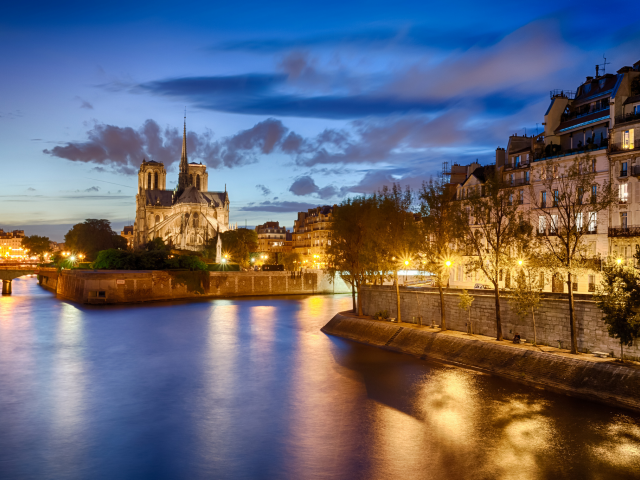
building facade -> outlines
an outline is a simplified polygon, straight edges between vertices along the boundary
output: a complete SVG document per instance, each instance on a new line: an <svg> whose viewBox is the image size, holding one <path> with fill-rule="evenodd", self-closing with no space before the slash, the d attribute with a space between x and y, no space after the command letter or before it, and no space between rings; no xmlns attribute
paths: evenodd
<svg viewBox="0 0 640 480"><path fill-rule="evenodd" d="M22 239L25 237L24 230L15 230L6 232L0 228L0 257L10 259L24 256L24 251L22 247Z"/></svg>
<svg viewBox="0 0 640 480"><path fill-rule="evenodd" d="M293 252L300 254L303 266L322 268L326 265L326 249L331 243L331 237L330 226L333 219L333 213L337 205L332 206L323 206L310 209L306 212L299 212L297 220L294 221L294 229L292 234L293 240Z"/></svg>
<svg viewBox="0 0 640 480"><path fill-rule="evenodd" d="M538 135L510 136L506 150L498 147L494 164L482 167L476 163L466 166L454 165L451 170L451 183L456 190L456 200L463 200L473 193L480 193L488 175L497 170L510 190L509 201L518 204L538 235L553 235L553 227L544 215L539 215L539 207L554 209L554 191L548 191L543 181L547 172L562 172L578 158L589 158L588 170L595 174L592 192L610 182L617 193L617 201L606 211L586 213L587 218L578 220L585 233L583 237L586 250L594 259L606 259L609 255L626 263L632 263L636 247L640 245L640 149L635 139L637 130L640 126L640 61L630 67L624 67L615 74L599 75L596 67L596 77L589 77L574 91L551 91L550 104L544 116L544 132ZM450 283L453 287L468 288L489 284L480 272L466 272L464 261L452 269ZM589 274L578 278L573 290L585 294L594 291L599 275ZM566 291L567 285L547 280L543 282L545 291ZM508 286L508 275L503 276L500 287Z"/></svg>
<svg viewBox="0 0 640 480"><path fill-rule="evenodd" d="M179 170L178 186L173 190L166 190L166 171L163 164L155 161L143 161L138 174L138 193L136 197L136 214L133 230L133 246L138 247L156 238L160 238L167 244L180 250L202 250L209 239L215 238L218 233L229 229L229 197L226 191L208 191L208 175L205 164L189 163L187 158L186 123L185 119L181 160Z"/></svg>
<svg viewBox="0 0 640 480"><path fill-rule="evenodd" d="M280 254L288 253L292 251L292 234L284 227L280 227L279 222L267 222L254 228L258 237L258 251L269 255L277 253Z"/></svg>

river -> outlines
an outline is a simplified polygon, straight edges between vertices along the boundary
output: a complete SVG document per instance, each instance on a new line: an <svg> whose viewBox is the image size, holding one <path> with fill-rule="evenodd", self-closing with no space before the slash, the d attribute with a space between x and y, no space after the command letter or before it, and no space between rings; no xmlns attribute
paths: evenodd
<svg viewBox="0 0 640 480"><path fill-rule="evenodd" d="M338 311L350 308L351 296L303 296L250 298L181 303L161 303L123 307L88 307L60 301L37 285L35 277L21 278L13 281L13 295L0 298L0 479L12 479L444 479L640 479L640 414L540 390L476 372L444 366L324 335L319 329Z"/></svg>

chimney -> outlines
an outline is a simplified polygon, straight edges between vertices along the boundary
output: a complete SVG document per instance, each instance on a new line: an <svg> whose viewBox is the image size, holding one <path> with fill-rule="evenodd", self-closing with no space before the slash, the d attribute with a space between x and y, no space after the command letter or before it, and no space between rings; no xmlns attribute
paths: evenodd
<svg viewBox="0 0 640 480"><path fill-rule="evenodd" d="M504 148L498 147L496 150L496 167L500 167L504 166L506 158L506 152Z"/></svg>
<svg viewBox="0 0 640 480"><path fill-rule="evenodd" d="M585 83L591 82L593 79L593 77L589 76L586 77L586 81Z"/></svg>
<svg viewBox="0 0 640 480"><path fill-rule="evenodd" d="M596 72L595 77L598 78L599 76L599 65L596 65Z"/></svg>

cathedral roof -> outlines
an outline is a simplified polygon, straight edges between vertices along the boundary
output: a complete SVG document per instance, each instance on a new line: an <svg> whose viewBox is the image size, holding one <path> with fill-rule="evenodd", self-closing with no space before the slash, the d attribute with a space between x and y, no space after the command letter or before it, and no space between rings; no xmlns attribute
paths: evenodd
<svg viewBox="0 0 640 480"><path fill-rule="evenodd" d="M173 192L169 190L146 190L146 201L147 205L158 205L167 207L172 205Z"/></svg>
<svg viewBox="0 0 640 480"><path fill-rule="evenodd" d="M176 203L202 204L209 204L209 202L195 186L191 185L184 190L178 199Z"/></svg>
<svg viewBox="0 0 640 480"><path fill-rule="evenodd" d="M224 192L201 192L203 196L207 199L212 207L219 207L224 206L225 202L228 201L228 195L226 191Z"/></svg>

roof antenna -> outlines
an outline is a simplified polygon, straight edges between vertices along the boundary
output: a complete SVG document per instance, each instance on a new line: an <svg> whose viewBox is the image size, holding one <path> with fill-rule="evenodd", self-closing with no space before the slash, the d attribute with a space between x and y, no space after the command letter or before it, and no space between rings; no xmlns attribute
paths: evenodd
<svg viewBox="0 0 640 480"><path fill-rule="evenodd" d="M606 61L606 58L603 54L604 63L603 61L602 68L602 76L604 76L606 71L606 65L611 63Z"/></svg>

